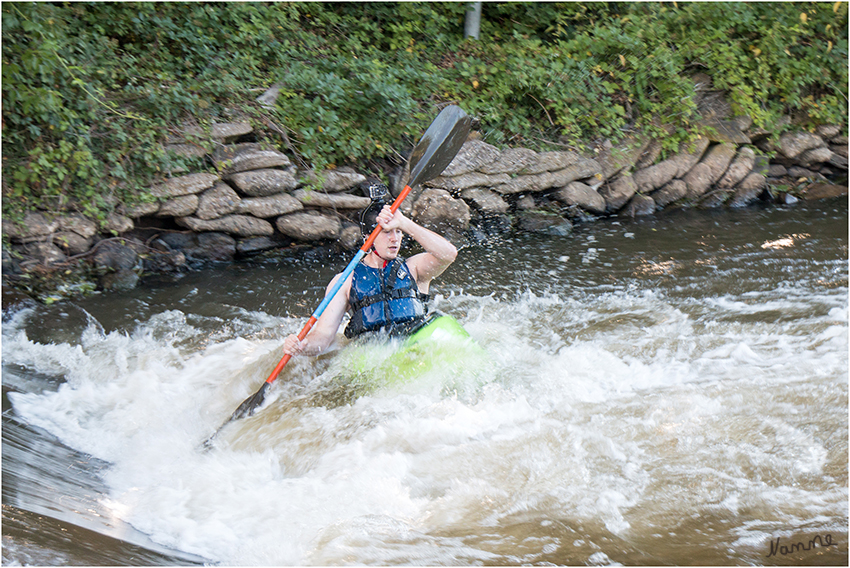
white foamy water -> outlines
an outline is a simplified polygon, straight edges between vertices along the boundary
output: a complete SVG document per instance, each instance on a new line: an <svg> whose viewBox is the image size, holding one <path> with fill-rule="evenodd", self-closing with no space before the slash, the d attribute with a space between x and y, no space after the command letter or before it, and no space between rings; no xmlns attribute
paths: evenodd
<svg viewBox="0 0 850 568"><path fill-rule="evenodd" d="M784 283L781 288L694 298L667 290L609 286L577 291L524 292L505 297L452 293L438 307L457 317L489 356L478 368L445 368L421 381L371 387L347 379L338 354L290 362L260 413L225 427L208 453L198 447L263 380L277 361L284 334L298 330L303 320L249 312L210 330L178 310L166 310L138 323L133 331L106 333L93 321L74 343L39 344L24 332L27 312L3 327L3 362L67 380L54 392L10 394L16 413L29 423L49 431L69 446L109 462L103 506L160 544L227 565L452 564L763 563L774 539L830 534L847 551L847 287L804 288Z"/></svg>

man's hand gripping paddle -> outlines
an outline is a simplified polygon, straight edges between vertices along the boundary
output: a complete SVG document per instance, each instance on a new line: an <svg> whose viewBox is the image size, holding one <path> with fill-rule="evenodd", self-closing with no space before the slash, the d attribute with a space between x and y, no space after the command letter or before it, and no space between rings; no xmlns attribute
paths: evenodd
<svg viewBox="0 0 850 568"><path fill-rule="evenodd" d="M443 109L427 130L413 150L409 160L410 168L410 180L391 206L392 213L396 212L413 187L439 175L454 158L466 139L473 120L459 107L452 105ZM374 229L358 252L345 269L332 290L328 293L297 336L300 340L304 339L358 264L371 248L374 241L381 230L380 224ZM218 430L203 443L204 447L209 448L212 441L221 429L231 421L252 415L263 402L267 391L291 358L290 354L285 354L258 391L244 401Z"/></svg>

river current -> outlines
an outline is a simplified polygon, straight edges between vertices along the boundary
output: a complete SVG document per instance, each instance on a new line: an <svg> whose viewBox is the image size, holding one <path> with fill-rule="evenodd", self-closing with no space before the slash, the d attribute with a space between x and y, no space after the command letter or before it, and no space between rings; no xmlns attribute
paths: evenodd
<svg viewBox="0 0 850 568"><path fill-rule="evenodd" d="M431 287L437 309L458 319L486 354L486 360L441 366L412 381L374 383L346 372L344 347L318 358L295 358L283 371L258 414L225 426L208 452L199 447L262 382L280 358L283 337L299 330L321 299L325 284L349 259L318 252L296 258L270 258L192 273L176 279L148 278L139 289L22 310L3 321L3 563L7 565L454 565L765 564L848 565L848 235L847 199L780 207L668 212L648 220L605 220L578 226L569 238L517 235L461 250L457 262Z"/></svg>

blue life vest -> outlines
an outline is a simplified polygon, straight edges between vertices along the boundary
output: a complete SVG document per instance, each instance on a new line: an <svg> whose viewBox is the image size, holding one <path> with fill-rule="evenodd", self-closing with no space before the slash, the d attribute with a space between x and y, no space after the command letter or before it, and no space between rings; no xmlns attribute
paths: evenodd
<svg viewBox="0 0 850 568"><path fill-rule="evenodd" d="M351 338L370 331L385 331L391 334L408 334L418 328L425 318L425 304L428 300L428 295L421 293L404 259L400 257L389 263L382 269L372 268L361 262L354 268L349 297L349 303L351 310L351 319L345 330L345 336Z"/></svg>

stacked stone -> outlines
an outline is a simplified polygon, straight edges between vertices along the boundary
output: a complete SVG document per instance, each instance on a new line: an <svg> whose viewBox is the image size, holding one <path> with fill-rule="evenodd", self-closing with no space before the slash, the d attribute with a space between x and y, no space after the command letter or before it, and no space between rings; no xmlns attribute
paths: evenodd
<svg viewBox="0 0 850 568"><path fill-rule="evenodd" d="M282 237L305 242L324 240L342 241L350 246L358 236L357 226L347 221L346 211L363 209L369 202L368 198L349 193L366 177L347 168L325 171L319 176L309 171L300 172L282 152L253 143L232 143L253 132L251 126L243 123L216 125L212 134L217 146L211 157L218 173L192 173L172 178L152 188L151 194L162 201L138 206L126 210L127 216L137 219L150 216L172 218L180 225L196 233L216 233L230 237L235 252L247 254L280 246ZM203 156L204 150L185 141L178 141L170 149L184 155ZM321 181L319 190L306 189L308 185L315 187L317 179Z"/></svg>

